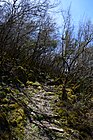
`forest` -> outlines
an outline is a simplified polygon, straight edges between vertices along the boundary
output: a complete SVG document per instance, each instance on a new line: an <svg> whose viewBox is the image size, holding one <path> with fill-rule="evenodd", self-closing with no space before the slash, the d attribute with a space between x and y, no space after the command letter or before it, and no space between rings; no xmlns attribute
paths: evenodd
<svg viewBox="0 0 93 140"><path fill-rule="evenodd" d="M0 140L93 140L93 73L93 23L89 20L79 22L77 27L72 23L72 18L69 7L67 10L60 9L59 11L58 7L60 3L56 0L53 3L49 0L0 0ZM59 26L53 15L57 15L61 14L62 21L62 25Z"/></svg>

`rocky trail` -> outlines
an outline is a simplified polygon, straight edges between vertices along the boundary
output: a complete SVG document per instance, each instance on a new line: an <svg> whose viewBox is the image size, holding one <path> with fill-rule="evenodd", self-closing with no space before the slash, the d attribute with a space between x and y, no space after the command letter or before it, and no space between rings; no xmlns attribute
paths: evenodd
<svg viewBox="0 0 93 140"><path fill-rule="evenodd" d="M57 140L56 133L58 133L57 135L61 135L60 136L62 140L64 134L65 136L66 134L62 128L58 127L58 123L60 123L56 121L57 116L58 115L54 114L53 110L55 98L56 90L55 91L55 86L45 86L47 85L41 86L40 84L36 83L36 84L28 86L28 88L24 90L29 101L28 107L32 109L34 111L30 112L31 122L30 124L28 120L28 123L25 130L26 132L25 140L40 140L38 139L47 140L54 140L56 136L56 138ZM40 132L39 130L40 127ZM59 140L60 140L60 138L58 139ZM32 137L33 135L33 139Z"/></svg>
<svg viewBox="0 0 93 140"><path fill-rule="evenodd" d="M40 83L36 82L34 83L29 83L27 87L24 88L22 92L23 96L25 96L24 101L25 105L26 103L25 109L26 107L27 120L27 124L25 128L25 131L24 140L79 140L80 138L78 129L74 129L70 127L69 126L67 123L68 119L67 121L66 113L69 113L69 116L75 113L75 106L77 111L78 107L77 109L78 102L75 102L75 104L70 104L66 102L66 106L62 107L63 108L59 111L65 111L65 114L64 114L61 116L58 115L57 110L55 113L55 106L57 109L56 102L58 103L59 101L59 97L58 93L59 91L61 92L62 87L56 87L54 84L53 86L47 85L41 85ZM88 123L91 123L92 118L91 120L90 118ZM19 98L22 100L23 98L24 97ZM73 122L73 117L72 120L69 120ZM88 138L91 140L91 137ZM86 123L86 122L87 121L83 122ZM80 126L81 128L81 125Z"/></svg>

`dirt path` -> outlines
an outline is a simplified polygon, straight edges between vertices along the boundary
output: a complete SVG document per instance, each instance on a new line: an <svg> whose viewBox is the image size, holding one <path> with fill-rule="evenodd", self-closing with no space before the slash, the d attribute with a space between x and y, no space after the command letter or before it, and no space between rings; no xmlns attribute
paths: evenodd
<svg viewBox="0 0 93 140"><path fill-rule="evenodd" d="M55 97L55 90L54 86L44 86L46 85L42 86L41 85L35 86L35 85L33 86L29 86L26 90L25 88L25 93L26 91L27 95L30 99L28 106L34 110L35 111L33 112L31 112L32 118L32 123L29 123L29 120L28 123L28 124L25 131L26 131L26 136L25 140L54 140L55 138L52 133L57 132L63 134L64 132L64 130L63 129L58 127L55 122L55 118L58 117L54 114L53 109ZM38 112L38 115L37 116L34 112ZM41 128L40 132L39 129L39 128ZM43 137L42 135L43 132ZM38 126L40 127L37 127ZM49 134L50 133L52 134Z"/></svg>

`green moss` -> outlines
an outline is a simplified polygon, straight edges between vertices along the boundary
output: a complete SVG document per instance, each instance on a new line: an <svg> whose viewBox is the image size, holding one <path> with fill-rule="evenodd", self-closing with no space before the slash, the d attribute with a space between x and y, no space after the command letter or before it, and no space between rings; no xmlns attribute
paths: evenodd
<svg viewBox="0 0 93 140"><path fill-rule="evenodd" d="M21 107L16 104L13 105L13 103L11 106L13 110L10 111L9 116L9 122L11 126L11 128L13 135L17 136L17 138L19 138L21 140L22 139L23 140L24 135L24 131L25 117L24 111Z"/></svg>
<svg viewBox="0 0 93 140"><path fill-rule="evenodd" d="M43 88L40 86L38 86L37 89L40 90Z"/></svg>
<svg viewBox="0 0 93 140"><path fill-rule="evenodd" d="M38 87L39 85L40 87L40 83L36 81L36 82L31 85Z"/></svg>
<svg viewBox="0 0 93 140"><path fill-rule="evenodd" d="M2 90L2 86L0 86L0 90Z"/></svg>
<svg viewBox="0 0 93 140"><path fill-rule="evenodd" d="M27 80L26 85L33 85L33 82L32 81L28 81Z"/></svg>
<svg viewBox="0 0 93 140"><path fill-rule="evenodd" d="M19 94L19 90L18 89L14 89L13 91L15 94Z"/></svg>
<svg viewBox="0 0 93 140"><path fill-rule="evenodd" d="M54 95L54 93L52 92L47 92L46 94L47 96Z"/></svg>
<svg viewBox="0 0 93 140"><path fill-rule="evenodd" d="M9 101L7 98L3 98L5 99L2 99L2 104L6 104L10 102Z"/></svg>
<svg viewBox="0 0 93 140"><path fill-rule="evenodd" d="M75 112L69 112L68 120L68 124L71 124L76 125L78 122L78 115L77 117Z"/></svg>
<svg viewBox="0 0 93 140"><path fill-rule="evenodd" d="M40 83L36 81L37 82L27 81L26 84L27 85L37 86L37 87L42 85Z"/></svg>
<svg viewBox="0 0 93 140"><path fill-rule="evenodd" d="M15 109L19 107L20 106L16 103L14 104L10 104L9 107L11 109Z"/></svg>

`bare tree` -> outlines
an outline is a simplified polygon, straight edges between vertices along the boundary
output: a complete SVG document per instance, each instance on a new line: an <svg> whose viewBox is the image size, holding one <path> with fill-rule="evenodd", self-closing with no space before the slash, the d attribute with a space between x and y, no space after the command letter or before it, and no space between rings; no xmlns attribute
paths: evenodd
<svg viewBox="0 0 93 140"><path fill-rule="evenodd" d="M63 21L61 41L61 50L58 57L59 57L59 60L58 65L61 70L61 75L65 75L65 78L63 84L62 95L62 99L67 99L66 91L66 87L69 80L69 78L71 78L73 82L73 77L74 77L79 74L79 76L81 75L79 71L77 70L81 69L82 72L81 73L85 75L87 74L85 73L89 73L91 72L87 70L87 65L85 69L84 62L84 55L86 50L89 50L93 42L93 26L91 22L89 21L86 22L79 25L79 27L77 31L75 30L75 26L71 23L71 19L70 10L68 10L66 14L62 13ZM71 74L72 76L72 77L70 76ZM84 67L84 72L83 70ZM87 55L86 57L88 57Z"/></svg>
<svg viewBox="0 0 93 140"><path fill-rule="evenodd" d="M31 65L32 62L31 61L35 62L37 58L41 57L41 55L46 53L46 51L48 51L52 49L56 44L56 42L55 42L52 34L54 31L54 25L51 21L48 12L49 9L54 7L54 6L50 4L48 0L46 1L38 1L40 0L34 1L27 1L23 0L19 1L15 0L11 2L3 1L1 3L1 10L3 14L4 15L0 15L1 18L0 23L0 56L1 66L4 71L11 71L12 67L22 65L20 66L26 67L30 65Z"/></svg>

